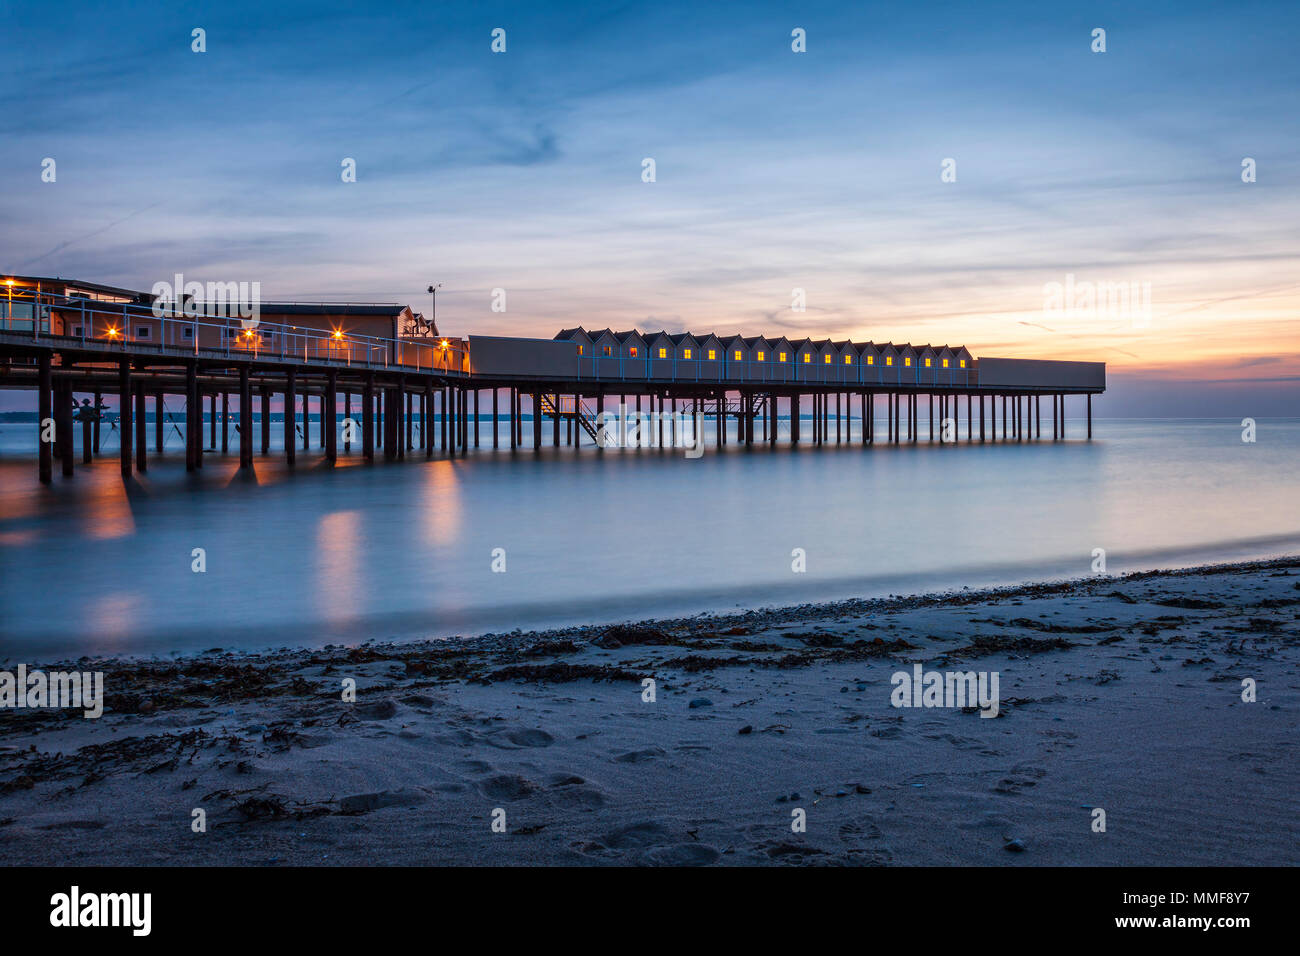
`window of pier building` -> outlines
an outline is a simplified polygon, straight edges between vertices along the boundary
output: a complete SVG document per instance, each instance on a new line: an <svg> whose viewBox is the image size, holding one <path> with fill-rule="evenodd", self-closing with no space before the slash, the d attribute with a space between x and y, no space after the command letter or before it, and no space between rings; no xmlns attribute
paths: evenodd
<svg viewBox="0 0 1300 956"><path fill-rule="evenodd" d="M803 353L803 360L805 364L810 363L811 361L811 353Z"/></svg>
<svg viewBox="0 0 1300 956"><path fill-rule="evenodd" d="M708 360L712 361L716 360L716 350L710 349L708 352Z"/></svg>
<svg viewBox="0 0 1300 956"><path fill-rule="evenodd" d="M787 361L787 353L783 352L779 352L779 361L783 363Z"/></svg>
<svg viewBox="0 0 1300 956"><path fill-rule="evenodd" d="M932 362L931 358L927 357L925 360L925 367L929 368L932 364Z"/></svg>
<svg viewBox="0 0 1300 956"><path fill-rule="evenodd" d="M666 354L666 348L661 347L659 350L659 359L666 359L667 355Z"/></svg>
<svg viewBox="0 0 1300 956"><path fill-rule="evenodd" d="M824 357L824 364L832 364L832 356L827 353Z"/></svg>
<svg viewBox="0 0 1300 956"><path fill-rule="evenodd" d="M692 357L692 350L689 348L685 348L683 351L683 358L686 360L690 360Z"/></svg>
<svg viewBox="0 0 1300 956"><path fill-rule="evenodd" d="M760 350L757 354L757 361L761 362L765 361L765 352Z"/></svg>
<svg viewBox="0 0 1300 956"><path fill-rule="evenodd" d="M638 348L635 346L630 346L629 349L629 357L634 358L634 359L638 357Z"/></svg>
<svg viewBox="0 0 1300 956"><path fill-rule="evenodd" d="M844 364L848 365L852 364L852 355L844 355Z"/></svg>
<svg viewBox="0 0 1300 956"><path fill-rule="evenodd" d="M911 357L904 357L904 363L906 367L911 367Z"/></svg>
<svg viewBox="0 0 1300 956"><path fill-rule="evenodd" d="M734 352L734 360L738 362L742 360L742 351L738 350Z"/></svg>

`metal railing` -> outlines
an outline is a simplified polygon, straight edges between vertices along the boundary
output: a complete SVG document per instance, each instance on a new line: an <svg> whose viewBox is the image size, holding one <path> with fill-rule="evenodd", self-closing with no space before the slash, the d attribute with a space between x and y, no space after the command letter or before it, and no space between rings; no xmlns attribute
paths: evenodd
<svg viewBox="0 0 1300 956"><path fill-rule="evenodd" d="M243 360L292 360L379 369L397 368L466 376L470 367L467 343L445 337L426 342L358 333L342 327L323 329L206 313L197 309L156 310L153 306L62 295L25 287L9 287L0 299L0 332L28 334L35 340L71 341L105 347L104 351L157 351L161 354L191 353L197 357L223 356ZM339 316L344 322L356 316Z"/></svg>

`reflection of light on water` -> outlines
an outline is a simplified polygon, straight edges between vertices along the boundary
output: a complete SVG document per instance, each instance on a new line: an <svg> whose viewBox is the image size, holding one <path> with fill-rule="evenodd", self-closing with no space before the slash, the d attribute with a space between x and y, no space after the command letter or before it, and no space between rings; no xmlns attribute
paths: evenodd
<svg viewBox="0 0 1300 956"><path fill-rule="evenodd" d="M333 512L323 516L318 523L316 539L318 592L325 617L332 622L345 622L355 619L359 612L359 533L363 517L359 510Z"/></svg>
<svg viewBox="0 0 1300 956"><path fill-rule="evenodd" d="M426 536L434 546L444 546L457 543L459 538L462 510L462 498L461 477L454 462L438 461L424 471L428 478L424 485L425 505L414 510L423 518Z"/></svg>
<svg viewBox="0 0 1300 956"><path fill-rule="evenodd" d="M0 532L0 546L15 547L33 543L37 537L35 531L15 531L13 532Z"/></svg>
<svg viewBox="0 0 1300 956"><path fill-rule="evenodd" d="M125 487L119 480L96 482L86 504L87 514L87 531L90 538L101 540L130 536L135 530L135 522Z"/></svg>
<svg viewBox="0 0 1300 956"><path fill-rule="evenodd" d="M141 620L142 595L131 592L113 592L88 601L86 607L86 619L90 630L95 636L96 647L86 649L90 654L109 654L126 650L133 633L138 630Z"/></svg>

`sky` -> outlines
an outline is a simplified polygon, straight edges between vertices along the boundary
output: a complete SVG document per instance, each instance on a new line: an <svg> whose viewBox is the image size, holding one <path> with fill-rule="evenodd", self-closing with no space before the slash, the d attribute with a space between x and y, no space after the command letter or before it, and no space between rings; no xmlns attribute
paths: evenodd
<svg viewBox="0 0 1300 956"><path fill-rule="evenodd" d="M264 300L402 301L428 313L427 285L439 282L438 321L443 332L549 336L570 325L965 344L974 354L1106 361L1111 385L1100 415L1292 415L1300 405L1300 56L1300 4L1290 3L690 3L36 3L7 1L0 14L0 271L69 277L145 290L179 272L198 281L260 281ZM1129 291L1128 301L1083 296L1101 284ZM55 160L55 182L41 181L44 159ZM355 160L356 182L343 182L343 160ZM805 31L806 52L792 50L794 29ZM193 30L203 29L206 52L193 52ZM505 52L491 50L496 28L505 31ZM1093 52L1095 29L1105 30L1105 52ZM1254 182L1242 182L1245 159L1254 160Z"/></svg>

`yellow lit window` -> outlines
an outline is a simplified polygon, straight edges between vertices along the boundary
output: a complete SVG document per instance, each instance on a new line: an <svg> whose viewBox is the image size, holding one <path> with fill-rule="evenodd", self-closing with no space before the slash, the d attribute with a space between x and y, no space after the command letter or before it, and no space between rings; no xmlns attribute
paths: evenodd
<svg viewBox="0 0 1300 956"><path fill-rule="evenodd" d="M742 351L738 350L734 352L734 360L738 362L742 360Z"/></svg>
<svg viewBox="0 0 1300 956"><path fill-rule="evenodd" d="M964 369L966 366L966 362L963 358L963 360L960 360L960 367Z"/></svg>
<svg viewBox="0 0 1300 956"><path fill-rule="evenodd" d="M584 355L584 345L577 345L577 351L578 355Z"/></svg>
<svg viewBox="0 0 1300 956"><path fill-rule="evenodd" d="M659 348L659 358L662 359L666 358L666 348Z"/></svg>
<svg viewBox="0 0 1300 956"><path fill-rule="evenodd" d="M638 354L638 349L634 346L629 348L629 354L631 358L637 358Z"/></svg>
<svg viewBox="0 0 1300 956"><path fill-rule="evenodd" d="M886 366L893 366L893 356L886 356Z"/></svg>
<svg viewBox="0 0 1300 956"><path fill-rule="evenodd" d="M867 365L874 365L874 355L867 355Z"/></svg>
<svg viewBox="0 0 1300 956"><path fill-rule="evenodd" d="M787 353L781 352L779 355L779 361L783 363L787 361Z"/></svg>
<svg viewBox="0 0 1300 956"><path fill-rule="evenodd" d="M848 355L844 355L844 364L848 365L852 363L852 356Z"/></svg>
<svg viewBox="0 0 1300 956"><path fill-rule="evenodd" d="M811 353L804 353L803 356L804 363L810 363L811 359Z"/></svg>
<svg viewBox="0 0 1300 956"><path fill-rule="evenodd" d="M688 360L692 358L692 350L687 347L684 351L684 359Z"/></svg>
<svg viewBox="0 0 1300 956"><path fill-rule="evenodd" d="M925 360L925 367L931 367L932 363L932 362L931 358L927 357Z"/></svg>
<svg viewBox="0 0 1300 956"><path fill-rule="evenodd" d="M612 355L612 348L609 346L602 346L602 354L607 357Z"/></svg>
<svg viewBox="0 0 1300 956"><path fill-rule="evenodd" d="M759 351L757 354L757 361L761 362L765 361L765 352Z"/></svg>
<svg viewBox="0 0 1300 956"><path fill-rule="evenodd" d="M944 368L948 368L949 366L949 360L945 358L942 362L942 367Z"/></svg>
<svg viewBox="0 0 1300 956"><path fill-rule="evenodd" d="M709 349L708 352L708 359L711 361L716 360L716 350Z"/></svg>
<svg viewBox="0 0 1300 956"><path fill-rule="evenodd" d="M824 355L824 364L832 364L832 357L829 355Z"/></svg>
<svg viewBox="0 0 1300 956"><path fill-rule="evenodd" d="M910 367L911 365L911 357L905 357L904 362L906 367Z"/></svg>

